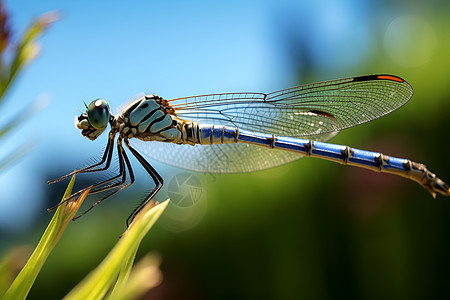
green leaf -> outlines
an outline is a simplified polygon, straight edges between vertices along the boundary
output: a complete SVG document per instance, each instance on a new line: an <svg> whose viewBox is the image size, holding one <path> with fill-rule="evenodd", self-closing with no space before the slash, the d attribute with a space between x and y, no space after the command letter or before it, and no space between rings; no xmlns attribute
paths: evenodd
<svg viewBox="0 0 450 300"><path fill-rule="evenodd" d="M4 295L3 300L10 299L14 300L25 299L43 265L51 251L58 241L68 224L75 214L88 194L89 190L85 191L78 199L71 201L64 202L64 200L70 196L73 186L75 180L75 176L73 176L67 188L60 205L54 215L36 248L26 264Z"/></svg>
<svg viewBox="0 0 450 300"><path fill-rule="evenodd" d="M107 293L119 276L118 285L114 289L110 298L114 298L118 295L123 293L127 280L132 261L133 261L138 248L142 240L168 205L169 200L160 204L152 207L152 202L149 202L139 214L135 218L131 225L108 255L97 268L93 271L68 294L64 299L102 299ZM122 271L125 274L119 275Z"/></svg>
<svg viewBox="0 0 450 300"><path fill-rule="evenodd" d="M108 299L112 300L118 300L139 299L150 289L160 284L162 280L162 274L159 268L161 261L160 256L155 254L148 254L140 260L132 270L126 283L119 288L116 288L118 284L116 284L113 292Z"/></svg>
<svg viewBox="0 0 450 300"><path fill-rule="evenodd" d="M119 272L119 275L112 291L108 298L111 299L115 299L120 292L122 290L125 288L128 282L129 278L134 262L138 248L134 249L134 253L130 253L130 254L126 262L127 263L122 264L122 266Z"/></svg>

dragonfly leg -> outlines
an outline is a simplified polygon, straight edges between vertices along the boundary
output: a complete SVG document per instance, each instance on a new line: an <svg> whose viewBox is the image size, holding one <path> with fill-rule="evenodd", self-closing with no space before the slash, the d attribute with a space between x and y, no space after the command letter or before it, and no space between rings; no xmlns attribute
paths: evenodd
<svg viewBox="0 0 450 300"><path fill-rule="evenodd" d="M135 180L131 165L125 151L124 150L122 144L122 140L118 138L117 146L118 150L118 154L120 166L120 174L112 178L115 179L122 176L121 182L110 185L106 187L103 187L89 194L105 191L110 189L117 188L116 190L94 203L91 207L79 215L73 218L72 221L77 219L88 212L97 205L109 198L118 192L133 184ZM128 169L130 176L130 181L128 184L124 184L126 180L126 169ZM107 182L103 182L98 185L100 185ZM124 163L125 160L125 165ZM109 181L112 179L108 180ZM92 187L87 187L90 188Z"/></svg>
<svg viewBox="0 0 450 300"><path fill-rule="evenodd" d="M126 175L124 169L124 164L122 156L123 152L124 154L123 148L121 145L121 140L118 140L117 149L118 147L119 169L119 174L101 182L90 186L80 190L69 197L63 201L62 201L55 206L48 209L49 212L51 212L62 204L66 202L70 201L88 189L92 189L91 190L88 195L90 195L112 189L124 183L126 178ZM122 176L122 181L118 183L114 183L107 186L102 186L118 178ZM112 158L107 159L110 161ZM112 153L112 150L109 151Z"/></svg>
<svg viewBox="0 0 450 300"><path fill-rule="evenodd" d="M108 169L110 165L114 146L114 136L113 136L108 139L108 140L106 148L102 158L99 162L81 169L80 170L76 170L68 174L56 179L48 181L48 184L52 184L60 181L64 179L72 176L79 173L84 173L102 171ZM104 167L100 168L92 169L99 166L103 164L106 160L106 163Z"/></svg>
<svg viewBox="0 0 450 300"><path fill-rule="evenodd" d="M163 179L151 165L143 158L141 154L132 147L130 146L129 142L126 138L124 141L126 145L132 153L138 160L144 168L149 174L152 178L155 183L155 187L139 205L135 208L126 221L127 227L128 228L130 224L136 216L142 209L155 195L163 186Z"/></svg>

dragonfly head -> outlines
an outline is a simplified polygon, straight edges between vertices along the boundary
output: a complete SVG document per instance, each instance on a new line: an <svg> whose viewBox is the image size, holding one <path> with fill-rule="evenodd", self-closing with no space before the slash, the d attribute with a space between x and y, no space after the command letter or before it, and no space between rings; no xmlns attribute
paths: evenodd
<svg viewBox="0 0 450 300"><path fill-rule="evenodd" d="M80 115L75 117L75 125L78 129L82 130L82 135L90 139L90 140L94 140L103 133L107 126L112 116L110 110L108 103L103 99L96 99L90 103L85 112Z"/></svg>

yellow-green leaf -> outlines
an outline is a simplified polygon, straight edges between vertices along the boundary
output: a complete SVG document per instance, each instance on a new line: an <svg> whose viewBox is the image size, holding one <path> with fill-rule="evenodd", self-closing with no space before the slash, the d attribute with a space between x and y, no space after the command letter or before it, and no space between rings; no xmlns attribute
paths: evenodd
<svg viewBox="0 0 450 300"><path fill-rule="evenodd" d="M75 214L88 194L89 190L87 190L76 200L64 202L64 200L70 196L73 186L75 180L75 176L73 176L67 188L62 200L62 204L58 208L43 235L38 245L26 264L7 291L2 299L4 300L9 299L14 300L25 299L44 263L55 245L58 241L68 224Z"/></svg>

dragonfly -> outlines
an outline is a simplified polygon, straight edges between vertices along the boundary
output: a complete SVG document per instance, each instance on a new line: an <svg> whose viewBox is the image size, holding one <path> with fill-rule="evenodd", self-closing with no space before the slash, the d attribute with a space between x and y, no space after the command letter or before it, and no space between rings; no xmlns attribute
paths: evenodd
<svg viewBox="0 0 450 300"><path fill-rule="evenodd" d="M109 192L73 220L83 215L103 201L132 184L136 180L124 145L138 161L154 181L155 187L133 211L126 221L127 228L136 215L155 195L163 186L163 179L141 153L169 165L201 172L222 173L252 172L282 165L306 156L313 157L401 176L417 182L435 197L437 193L450 197L450 187L422 164L376 152L360 150L348 146L326 143L341 130L365 123L390 113L407 103L414 93L410 84L398 76L381 74L360 76L302 85L269 93L250 92L210 94L168 100L153 94L146 95L134 100L114 117L105 99L97 99L86 105L86 111L75 118L75 124L83 136L94 141L110 126L106 148L102 158L97 162L49 182L54 183L76 174L105 171L110 168L116 136L119 173L77 192L64 201L74 199L89 188L89 194Z"/></svg>

